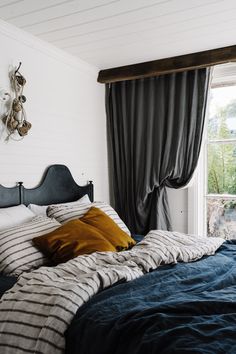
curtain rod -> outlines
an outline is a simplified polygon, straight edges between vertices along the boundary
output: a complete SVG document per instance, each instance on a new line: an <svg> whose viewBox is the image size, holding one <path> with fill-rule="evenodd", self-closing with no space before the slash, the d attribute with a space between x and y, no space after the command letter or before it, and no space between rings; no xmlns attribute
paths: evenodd
<svg viewBox="0 0 236 354"><path fill-rule="evenodd" d="M230 62L236 61L236 45L220 48L173 57L151 61L135 64L102 70L99 72L97 81L100 83L110 83L119 81L123 81L148 77L190 70L207 67Z"/></svg>

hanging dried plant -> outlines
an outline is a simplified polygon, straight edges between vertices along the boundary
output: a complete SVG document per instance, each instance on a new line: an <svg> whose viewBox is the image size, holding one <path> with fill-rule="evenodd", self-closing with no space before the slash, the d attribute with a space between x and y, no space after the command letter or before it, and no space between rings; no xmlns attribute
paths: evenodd
<svg viewBox="0 0 236 354"><path fill-rule="evenodd" d="M26 101L26 97L23 94L24 87L26 83L26 79L24 77L19 71L21 65L21 61L18 68L14 68L10 73L10 78L11 86L13 93L10 106L8 111L6 115L2 119L7 131L7 136L6 140L9 140L9 138L14 138L16 131L22 139L28 132L31 128L31 123L26 120L26 113L24 109L23 105Z"/></svg>

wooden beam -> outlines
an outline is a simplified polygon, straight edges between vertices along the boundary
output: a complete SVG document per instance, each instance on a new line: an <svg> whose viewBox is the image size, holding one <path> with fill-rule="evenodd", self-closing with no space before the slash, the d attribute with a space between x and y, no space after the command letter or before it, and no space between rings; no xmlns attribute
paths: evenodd
<svg viewBox="0 0 236 354"><path fill-rule="evenodd" d="M178 56L146 62L103 70L100 71L97 79L99 83L110 83L115 82L142 78L160 75L169 73L178 72L217 65L233 61L236 61L236 45L226 47L184 55Z"/></svg>

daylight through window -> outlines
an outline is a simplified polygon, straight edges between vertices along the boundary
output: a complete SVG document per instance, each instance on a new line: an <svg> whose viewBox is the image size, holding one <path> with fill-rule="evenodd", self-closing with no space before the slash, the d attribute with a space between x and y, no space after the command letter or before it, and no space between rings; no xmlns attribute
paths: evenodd
<svg viewBox="0 0 236 354"><path fill-rule="evenodd" d="M236 85L230 83L230 85L211 88L208 124L207 155L207 193L206 197L207 211L207 232L209 236L219 236L227 239L236 238Z"/></svg>

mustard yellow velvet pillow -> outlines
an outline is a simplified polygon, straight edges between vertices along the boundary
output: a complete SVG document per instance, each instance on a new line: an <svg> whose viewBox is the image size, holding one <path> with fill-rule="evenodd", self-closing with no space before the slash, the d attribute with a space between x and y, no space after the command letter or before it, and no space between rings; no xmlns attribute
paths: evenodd
<svg viewBox="0 0 236 354"><path fill-rule="evenodd" d="M89 254L98 251L116 251L116 249L102 234L98 229L77 219L78 220L72 220L62 226L58 228L54 231L39 237L33 238L33 243L46 255L56 264L62 263L67 261L79 255L85 254Z"/></svg>
<svg viewBox="0 0 236 354"><path fill-rule="evenodd" d="M91 207L87 213L82 217L78 219L87 224L96 228L103 236L105 238L115 247L117 251L125 250L130 248L137 243L125 232L106 214L100 209L95 207Z"/></svg>

